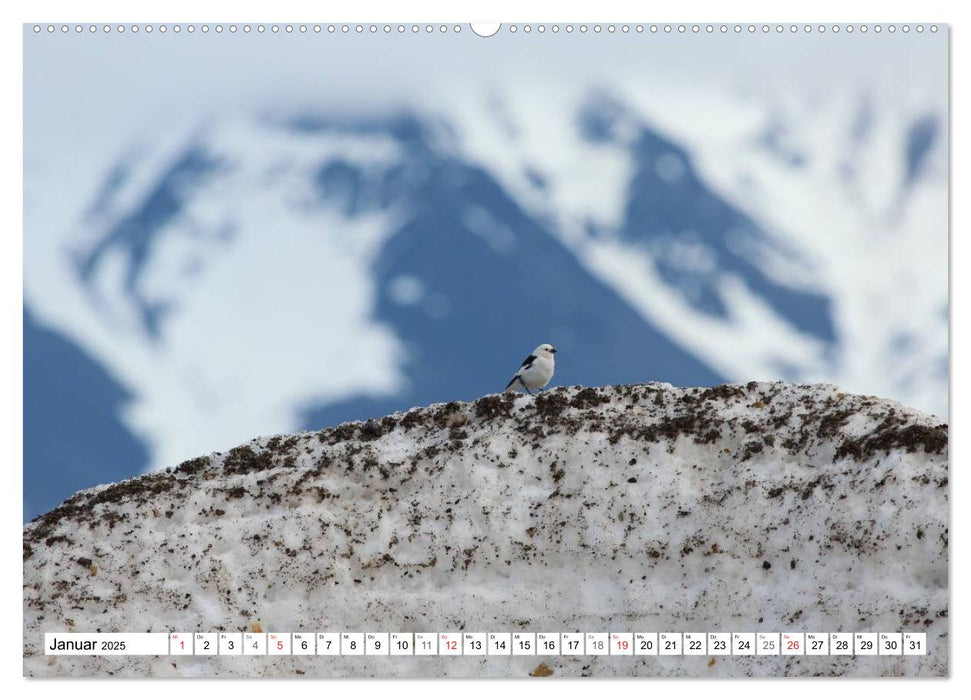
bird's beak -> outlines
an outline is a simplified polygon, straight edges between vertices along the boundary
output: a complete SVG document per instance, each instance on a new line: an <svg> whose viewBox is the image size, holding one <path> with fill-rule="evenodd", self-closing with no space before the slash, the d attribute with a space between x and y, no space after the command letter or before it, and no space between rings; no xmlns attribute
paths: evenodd
<svg viewBox="0 0 971 700"><path fill-rule="evenodd" d="M558 351L556 349L552 349L549 351L553 354L554 354Z"/></svg>

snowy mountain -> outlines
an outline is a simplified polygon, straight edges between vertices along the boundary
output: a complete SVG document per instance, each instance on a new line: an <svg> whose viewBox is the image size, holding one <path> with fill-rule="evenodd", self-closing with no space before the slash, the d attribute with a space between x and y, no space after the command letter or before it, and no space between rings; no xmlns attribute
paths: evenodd
<svg viewBox="0 0 971 700"><path fill-rule="evenodd" d="M524 677L542 665L555 676L945 676L949 673L948 568L948 426L934 417L883 399L847 394L832 386L755 383L679 389L667 384L552 389L536 397L504 394L422 408L314 432L261 438L129 481L83 491L24 528L24 671L29 676L199 677L278 676ZM695 656L328 657L325 664L315 657L44 657L42 632L215 631L370 631L877 632L906 631L927 633L927 656Z"/></svg>
<svg viewBox="0 0 971 700"><path fill-rule="evenodd" d="M210 120L153 134L102 164L100 180L62 207L55 222L31 193L66 188L62 173L29 169L25 216L31 235L25 255L25 356L64 348L73 363L97 367L74 382L37 380L57 367L25 372L25 393L36 410L25 415L25 506L27 518L52 506L82 484L66 475L80 470L69 433L50 437L51 427L103 415L101 426L81 431L103 448L100 468L84 469L88 485L168 464L260 434L315 428L439 401L470 399L502 387L528 349L547 341L561 349L555 384L606 384L659 380L686 385L711 385L727 379L823 380L896 399L943 416L947 413L946 151L944 115L890 111L864 99L859 114L828 105L781 104L726 101L721 131L703 132L672 99L662 109L635 91L598 89L525 96L511 88L498 99L356 114L296 109ZM79 419L56 420L55 405ZM64 394L87 397L71 406Z"/></svg>

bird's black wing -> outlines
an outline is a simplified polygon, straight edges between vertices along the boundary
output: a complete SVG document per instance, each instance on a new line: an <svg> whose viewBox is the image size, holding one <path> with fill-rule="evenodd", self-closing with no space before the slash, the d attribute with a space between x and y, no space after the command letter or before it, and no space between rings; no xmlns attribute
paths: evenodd
<svg viewBox="0 0 971 700"><path fill-rule="evenodd" d="M528 369L533 363L537 359L536 356L531 354L524 360L520 368L520 370Z"/></svg>
<svg viewBox="0 0 971 700"><path fill-rule="evenodd" d="M506 386L504 390L507 389L520 378L520 375L522 371L529 368L537 358L531 354L522 363L520 368L514 376Z"/></svg>

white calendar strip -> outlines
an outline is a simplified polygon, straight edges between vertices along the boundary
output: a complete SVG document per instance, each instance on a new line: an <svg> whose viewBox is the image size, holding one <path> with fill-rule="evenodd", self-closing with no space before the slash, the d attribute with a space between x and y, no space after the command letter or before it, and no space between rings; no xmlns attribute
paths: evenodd
<svg viewBox="0 0 971 700"><path fill-rule="evenodd" d="M45 633L45 655L295 656L548 656L552 655L667 656L880 656L927 655L926 633L897 632L871 633L758 632L754 633L667 632L651 633L614 632L610 633L539 632L439 633L337 632L332 633L174 632L170 633Z"/></svg>

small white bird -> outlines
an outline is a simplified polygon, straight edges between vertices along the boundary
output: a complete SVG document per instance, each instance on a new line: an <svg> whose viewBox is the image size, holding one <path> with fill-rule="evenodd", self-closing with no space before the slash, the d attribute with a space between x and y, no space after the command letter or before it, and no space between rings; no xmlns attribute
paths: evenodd
<svg viewBox="0 0 971 700"><path fill-rule="evenodd" d="M545 386L552 379L554 371L556 349L548 344L541 344L523 362L516 374L505 387L504 391L515 391L521 388L532 395L531 389L539 389Z"/></svg>

